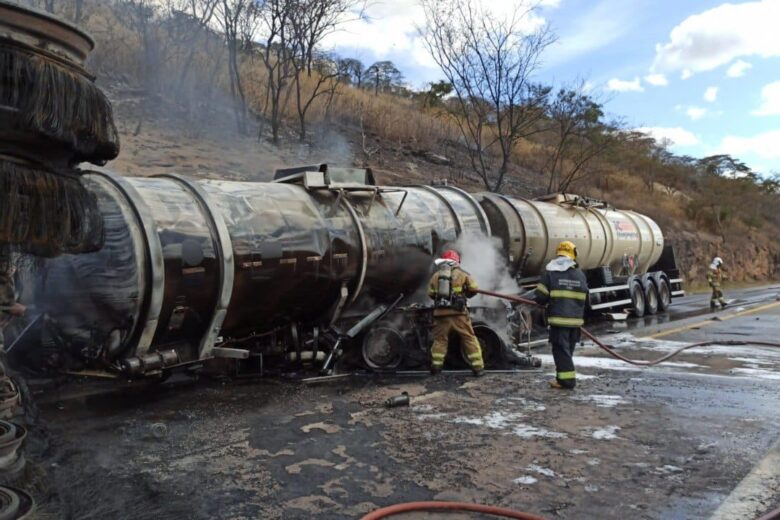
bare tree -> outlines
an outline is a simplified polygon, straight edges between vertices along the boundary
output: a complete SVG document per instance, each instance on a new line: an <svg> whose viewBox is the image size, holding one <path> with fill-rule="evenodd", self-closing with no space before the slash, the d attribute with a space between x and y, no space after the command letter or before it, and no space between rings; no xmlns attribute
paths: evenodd
<svg viewBox="0 0 780 520"><path fill-rule="evenodd" d="M492 191L500 191L518 141L539 131L538 123L544 115L544 104L550 90L533 84L530 80L538 67L541 54L555 39L546 26L533 26L531 22L536 6L517 5L510 17L501 19L482 8L476 0L422 0L427 22L421 33L429 50L454 90L457 102L451 106L453 115L467 146L473 170L480 176L486 188ZM498 165L494 164L493 156L498 156Z"/></svg>
<svg viewBox="0 0 780 520"><path fill-rule="evenodd" d="M293 78L295 87L296 105L299 122L299 137L302 142L306 137L306 116L314 101L321 96L332 98L341 79L336 61L318 54L318 49L325 37L337 30L338 26L346 21L349 15L354 15L356 8L358 17L363 15L356 0L288 0L296 5L289 10L290 32L292 37L293 57L291 63L294 70Z"/></svg>
<svg viewBox="0 0 780 520"><path fill-rule="evenodd" d="M547 116L550 122L550 133L553 141L545 149L546 160L543 169L548 177L547 193L564 192L574 183L581 180L595 172L592 166L597 158L607 152L617 141L616 124L608 124L602 121L604 114L600 104L583 92L585 84L581 83L573 88L560 88L549 104Z"/></svg>
<svg viewBox="0 0 780 520"><path fill-rule="evenodd" d="M214 10L214 14L223 32L228 52L228 72L230 84L230 91L233 102L237 126L239 133L246 133L248 124L246 97L242 83L242 78L239 61L240 49L245 46L244 42L251 41L255 23L259 14L260 7L255 0L220 0Z"/></svg>
<svg viewBox="0 0 780 520"><path fill-rule="evenodd" d="M289 84L295 73L293 65L294 54L292 45L293 37L291 33L291 21L293 5L287 0L266 0L260 11L259 19L264 42L261 53L262 60L267 73L266 96L264 107L264 113L270 119L272 134L272 142L278 143L284 109L289 98L290 92Z"/></svg>

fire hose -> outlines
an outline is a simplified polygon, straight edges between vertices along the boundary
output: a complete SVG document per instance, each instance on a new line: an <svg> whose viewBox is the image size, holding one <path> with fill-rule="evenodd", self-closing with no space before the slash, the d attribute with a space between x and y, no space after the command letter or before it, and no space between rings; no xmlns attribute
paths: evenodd
<svg viewBox="0 0 780 520"><path fill-rule="evenodd" d="M376 510L364 516L361 520L379 520L399 514L422 511L446 511L453 512L462 511L473 512L508 518L527 520L545 520L544 518L528 513L492 506L478 504L455 502L422 501L392 505ZM628 358L618 353L584 328L581 328L583 334L614 358L638 366L653 366L668 360L684 351L692 348L713 345L747 345L764 346L780 348L780 343L776 343L760 341L709 341L687 345L654 360L636 360ZM525 298L484 290L476 290L477 293L507 300L515 303L541 307L542 305ZM757 520L780 520L780 508L762 516Z"/></svg>
<svg viewBox="0 0 780 520"><path fill-rule="evenodd" d="M652 360L636 360L628 358L615 351L613 347L604 343L583 327L581 330L583 335L614 358L636 366L653 366L668 360L689 349L714 345L737 346L748 346L750 345L780 348L780 343L760 341L740 341L732 340L699 342L681 347L659 358ZM541 307L542 305L532 300L518 296L508 295L491 291L478 289L474 292L481 294L507 300L515 303Z"/></svg>

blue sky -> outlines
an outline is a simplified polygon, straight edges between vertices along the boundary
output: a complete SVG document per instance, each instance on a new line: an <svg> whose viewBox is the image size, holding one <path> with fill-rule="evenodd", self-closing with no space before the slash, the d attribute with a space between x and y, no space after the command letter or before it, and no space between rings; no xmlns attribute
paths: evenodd
<svg viewBox="0 0 780 520"><path fill-rule="evenodd" d="M674 152L700 157L716 153L731 153L761 173L780 172L780 0L721 1L683 0L544 0L536 15L552 27L559 40L547 50L537 79L558 85L584 78L605 98L608 112L624 119L628 127L643 129L657 137L671 139ZM329 42L340 55L358 57L367 64L384 59L393 60L414 88L443 77L425 50L415 27L424 20L416 0L380 0L369 5L369 21L351 22ZM499 15L513 9L517 1L481 0Z"/></svg>

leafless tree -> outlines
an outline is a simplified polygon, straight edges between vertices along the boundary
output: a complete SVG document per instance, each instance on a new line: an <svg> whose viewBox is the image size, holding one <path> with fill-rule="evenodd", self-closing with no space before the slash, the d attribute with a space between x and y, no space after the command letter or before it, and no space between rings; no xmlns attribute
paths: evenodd
<svg viewBox="0 0 780 520"><path fill-rule="evenodd" d="M473 170L481 177L486 188L492 191L500 191L518 141L540 131L538 124L544 115L544 106L549 90L531 83L531 79L538 67L543 51L554 41L554 37L546 26L533 24L536 5L518 4L507 19L492 15L475 0L422 0L426 18L425 26L421 31L428 49L454 89L456 102L449 106L467 146ZM499 157L496 165L494 157Z"/></svg>
<svg viewBox="0 0 780 520"><path fill-rule="evenodd" d="M228 71L231 96L233 103L237 126L239 133L246 133L248 125L246 98L243 86L239 60L240 53L246 42L252 40L254 27L260 12L260 5L254 0L220 0L215 7L214 14L224 35L225 41L228 51ZM274 0L267 2L271 4Z"/></svg>
<svg viewBox="0 0 780 520"><path fill-rule="evenodd" d="M590 96L584 93L584 82L573 87L560 89L550 102L547 114L550 124L551 141L544 149L545 163L543 169L548 177L547 193L564 192L574 183L596 172L593 166L598 158L608 152L618 141L617 123L606 124L603 120L604 115L601 105Z"/></svg>

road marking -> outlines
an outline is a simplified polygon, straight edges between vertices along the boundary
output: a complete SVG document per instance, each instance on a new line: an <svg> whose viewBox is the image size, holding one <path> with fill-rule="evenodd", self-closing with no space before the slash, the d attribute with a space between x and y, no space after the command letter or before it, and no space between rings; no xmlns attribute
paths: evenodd
<svg viewBox="0 0 780 520"><path fill-rule="evenodd" d="M773 501L780 486L780 441L770 449L768 453L737 486L714 513L710 520L724 520L756 518L773 506Z"/></svg>
<svg viewBox="0 0 780 520"><path fill-rule="evenodd" d="M721 317L720 320L708 319L697 322L684 326L657 333L646 337L651 339L666 336L691 329L708 325L755 313L775 307L780 306L780 301L777 301L754 308L729 315Z"/></svg>

